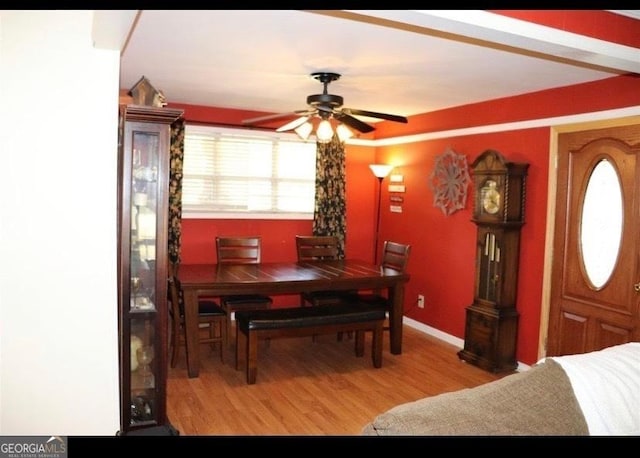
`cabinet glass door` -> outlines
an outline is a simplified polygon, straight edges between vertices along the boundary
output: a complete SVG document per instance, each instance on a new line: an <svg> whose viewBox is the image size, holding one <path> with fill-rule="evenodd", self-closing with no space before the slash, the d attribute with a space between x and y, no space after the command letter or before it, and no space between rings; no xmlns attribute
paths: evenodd
<svg viewBox="0 0 640 458"><path fill-rule="evenodd" d="M158 206L159 184L158 177L160 152L159 147L159 133L144 131L137 131L134 124L131 131L131 220L130 243L130 279L131 283L130 306L130 354L131 366L130 389L131 398L130 407L130 424L134 426L156 421L157 396L156 383L158 347L156 343L155 323L157 308L157 280L156 264L158 220L159 210Z"/></svg>
<svg viewBox="0 0 640 458"><path fill-rule="evenodd" d="M158 189L158 136L154 134L134 132L132 144L132 166L131 245L131 284L132 288L131 301L131 311L155 311L155 282L156 274L155 270L157 242Z"/></svg>

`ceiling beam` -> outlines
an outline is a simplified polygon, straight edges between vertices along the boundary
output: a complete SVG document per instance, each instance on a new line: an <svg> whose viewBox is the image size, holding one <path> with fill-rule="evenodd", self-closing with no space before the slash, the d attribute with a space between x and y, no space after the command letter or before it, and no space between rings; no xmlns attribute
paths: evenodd
<svg viewBox="0 0 640 458"><path fill-rule="evenodd" d="M481 10L314 10L310 12L381 25L474 44L496 48L549 60L553 60L580 66L598 69L620 74L627 73L640 74L640 49L598 39Z"/></svg>

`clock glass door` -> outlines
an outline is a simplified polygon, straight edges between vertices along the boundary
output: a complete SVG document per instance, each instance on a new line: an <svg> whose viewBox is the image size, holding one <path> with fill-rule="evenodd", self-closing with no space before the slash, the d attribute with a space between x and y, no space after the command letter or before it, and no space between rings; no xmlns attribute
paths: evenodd
<svg viewBox="0 0 640 458"><path fill-rule="evenodd" d="M496 237L496 233L488 228L484 227L479 228L478 246L479 252L477 258L478 285L477 294L478 299L484 300L493 303L497 302L497 282L500 276L500 269L501 253L500 238Z"/></svg>

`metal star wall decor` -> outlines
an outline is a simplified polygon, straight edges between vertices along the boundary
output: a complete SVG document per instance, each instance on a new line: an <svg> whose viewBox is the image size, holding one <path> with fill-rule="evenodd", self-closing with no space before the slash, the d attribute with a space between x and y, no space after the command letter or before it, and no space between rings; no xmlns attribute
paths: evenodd
<svg viewBox="0 0 640 458"><path fill-rule="evenodd" d="M434 194L434 206L440 208L446 217L458 210L465 208L467 195L467 189L471 179L468 170L468 166L466 156L457 154L450 148L449 148L440 156L436 157L434 170L429 178L429 185Z"/></svg>

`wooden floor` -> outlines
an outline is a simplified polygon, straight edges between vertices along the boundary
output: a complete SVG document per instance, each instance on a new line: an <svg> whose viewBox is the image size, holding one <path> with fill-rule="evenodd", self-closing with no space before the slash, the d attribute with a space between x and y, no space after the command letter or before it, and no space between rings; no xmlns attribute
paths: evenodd
<svg viewBox="0 0 640 458"><path fill-rule="evenodd" d="M367 336L365 357L355 357L352 338L338 342L335 335L320 335L314 343L310 337L273 339L268 347L264 342L259 345L257 384L247 386L244 370L236 371L233 349L226 349L224 365L220 360L219 351L202 345L200 377L190 379L187 375L184 348L182 348L177 366L169 370L167 407L169 420L182 436L199 435L358 435L364 426L377 415L398 404L441 393L479 385L504 376L489 373L459 360L456 353L461 349L405 325L403 336L403 354L393 356L389 351L389 339L386 331L382 368L372 368L370 332Z"/></svg>

